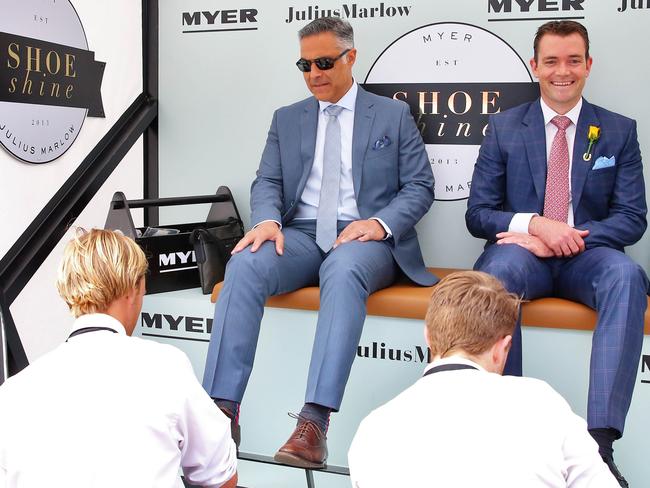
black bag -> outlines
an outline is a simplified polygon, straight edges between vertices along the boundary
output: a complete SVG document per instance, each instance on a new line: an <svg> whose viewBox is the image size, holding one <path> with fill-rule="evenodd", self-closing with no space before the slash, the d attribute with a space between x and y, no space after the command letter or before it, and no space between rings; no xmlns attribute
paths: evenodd
<svg viewBox="0 0 650 488"><path fill-rule="evenodd" d="M199 272L200 282L203 294L210 294L216 284L224 279L226 265L231 255L231 251L244 235L244 231L241 221L232 216L224 221L210 223L215 225L211 227L193 230L190 236L190 241L194 248L196 260Z"/></svg>
<svg viewBox="0 0 650 488"><path fill-rule="evenodd" d="M127 200L124 194L120 192L115 193L109 208L105 228L119 230L125 235L135 240L145 252L148 260L149 270L147 277L147 294L166 292L202 286L205 293L210 293L204 282L200 264L196 262L194 244L190 238L193 231L197 229L220 229L214 231L214 235L220 238L226 249L223 267L236 242L243 236L243 225L231 192L226 186L220 186L214 195L136 200ZM130 208L147 208L174 205L204 204L211 203L207 217L204 222L181 223L162 227L135 228L131 214Z"/></svg>

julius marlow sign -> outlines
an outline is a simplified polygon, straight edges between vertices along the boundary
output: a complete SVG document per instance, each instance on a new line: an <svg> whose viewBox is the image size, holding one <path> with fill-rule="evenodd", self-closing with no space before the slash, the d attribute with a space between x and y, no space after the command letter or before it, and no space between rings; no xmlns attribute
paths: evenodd
<svg viewBox="0 0 650 488"><path fill-rule="evenodd" d="M83 27L75 9L69 1L17 0L4 0L0 4L0 143L14 156L28 163L46 163L59 157L69 149L78 135L86 116L95 117L105 117L101 97L101 85L105 64L94 59L94 53L89 50Z"/></svg>

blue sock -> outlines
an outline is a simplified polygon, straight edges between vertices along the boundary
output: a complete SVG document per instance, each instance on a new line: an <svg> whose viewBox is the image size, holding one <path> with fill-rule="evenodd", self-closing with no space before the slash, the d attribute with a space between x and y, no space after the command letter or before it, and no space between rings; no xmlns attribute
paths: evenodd
<svg viewBox="0 0 650 488"><path fill-rule="evenodd" d="M329 419L332 409L315 403L305 403L299 415L302 418L312 421L318 425L324 434L326 434L329 426ZM298 422L300 422L299 418Z"/></svg>
<svg viewBox="0 0 650 488"><path fill-rule="evenodd" d="M598 444L600 457L613 457L613 442L621 437L621 434L616 429L610 428L598 428L596 429L589 429L589 432Z"/></svg>

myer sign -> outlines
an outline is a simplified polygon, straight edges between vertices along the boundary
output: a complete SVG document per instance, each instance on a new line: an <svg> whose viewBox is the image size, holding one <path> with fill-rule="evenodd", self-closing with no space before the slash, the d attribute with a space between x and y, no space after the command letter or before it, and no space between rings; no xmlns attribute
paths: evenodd
<svg viewBox="0 0 650 488"><path fill-rule="evenodd" d="M407 33L390 44L373 64L363 85L372 92L402 100L409 104L425 143L435 178L435 196L437 200L458 200L468 198L473 169L486 128L489 116L537 97L539 93L537 84L533 83L526 64L506 42L494 34L477 26L454 22L445 22L423 26Z"/></svg>
<svg viewBox="0 0 650 488"><path fill-rule="evenodd" d="M3 0L0 4L0 143L14 156L28 163L44 163L54 160L66 152L76 139L86 116L104 117L100 90L105 63L94 61L94 53L88 50L88 45L82 24L72 4L67 0L45 2L41 0Z"/></svg>
<svg viewBox="0 0 650 488"><path fill-rule="evenodd" d="M195 251L191 250L189 251L181 251L159 254L159 259L160 273L180 271L188 269L196 269L196 260Z"/></svg>

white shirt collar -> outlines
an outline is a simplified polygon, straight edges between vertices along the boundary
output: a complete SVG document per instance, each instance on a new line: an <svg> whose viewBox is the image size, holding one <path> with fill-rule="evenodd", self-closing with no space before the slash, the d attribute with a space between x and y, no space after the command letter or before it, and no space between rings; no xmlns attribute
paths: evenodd
<svg viewBox="0 0 650 488"><path fill-rule="evenodd" d="M335 104L353 112L355 108L358 89L358 85L354 79L352 85L343 97L337 102ZM333 105L333 103L325 101L319 101L319 108L322 113L328 106Z"/></svg>
<svg viewBox="0 0 650 488"><path fill-rule="evenodd" d="M106 327L116 331L117 333L127 335L124 326L116 319L110 315L99 313L85 314L77 318L73 324L71 332L81 329L91 327Z"/></svg>
<svg viewBox="0 0 650 488"><path fill-rule="evenodd" d="M478 364L471 360L459 355L454 355L432 361L425 369L425 372L435 367L447 364L461 364L471 366L476 368L480 371L486 371L482 366Z"/></svg>
<svg viewBox="0 0 650 488"><path fill-rule="evenodd" d="M569 111L563 115L569 118L574 126L577 126L578 120L582 106L583 102L583 98L580 98L577 104ZM558 114L546 104L542 98L540 98L540 102L544 120L544 124L548 125L554 117L561 114Z"/></svg>

